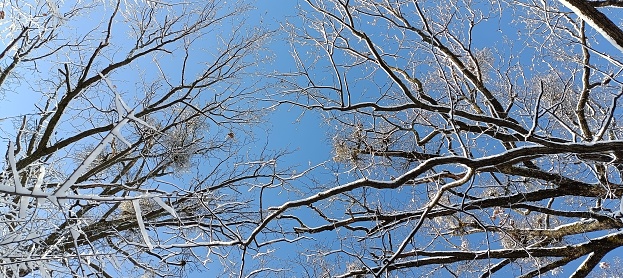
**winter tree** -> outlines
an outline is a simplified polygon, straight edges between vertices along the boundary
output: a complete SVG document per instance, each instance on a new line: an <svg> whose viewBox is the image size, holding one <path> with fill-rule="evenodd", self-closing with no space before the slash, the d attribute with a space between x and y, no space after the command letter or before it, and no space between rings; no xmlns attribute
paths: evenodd
<svg viewBox="0 0 623 278"><path fill-rule="evenodd" d="M97 0L91 1L10 0L0 3L1 48L0 53L0 80L3 114L1 132L3 148L6 152L0 184L0 277L177 277L195 269L209 269L215 273L238 273L245 249L243 232L256 227L259 218L251 192L253 188L278 184L288 177L276 178L275 154L248 151L247 145L254 142L252 126L259 123L264 112L254 101L264 85L255 73L257 65L265 62L264 44L271 33L244 20L252 7L242 1L153 1Z"/></svg>
<svg viewBox="0 0 623 278"><path fill-rule="evenodd" d="M493 275L531 277L560 274L579 278L588 275L618 276L613 256L623 243L621 212L623 189L623 116L621 108L623 89L623 43L622 18L615 8L623 6L620 1L389 1L301 0L299 17L286 25L298 71L283 75L284 92L279 103L321 113L331 131L328 135L334 146L334 162L325 167L336 178L310 184L304 197L275 207L252 236L261 235L263 230L279 227L306 239L307 244L300 244L297 269L307 277L489 277Z"/></svg>
<svg viewBox="0 0 623 278"><path fill-rule="evenodd" d="M207 1L8 1L0 3L0 82L3 107L31 102L33 107L18 107L19 113L3 113L0 131L6 152L0 184L0 275L7 277L179 277L197 269L229 277L406 277L575 276L619 276L617 252L623 243L623 136L620 97L623 93L623 19L615 12L621 1L414 1L300 0L298 13L280 20L281 32L273 33L248 17L253 8L243 2ZM265 141L254 136L268 111L285 106L324 117L333 151L331 160L296 172L281 166L283 153L269 151ZM291 72L262 68L269 56L265 51L273 34L290 43L293 64Z"/></svg>

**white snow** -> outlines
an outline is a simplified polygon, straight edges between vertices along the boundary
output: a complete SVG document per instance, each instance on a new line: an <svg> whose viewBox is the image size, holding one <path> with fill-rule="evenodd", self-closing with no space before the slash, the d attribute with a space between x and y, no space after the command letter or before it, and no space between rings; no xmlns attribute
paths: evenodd
<svg viewBox="0 0 623 278"><path fill-rule="evenodd" d="M152 197L153 200L170 214L174 217L177 218L177 216L175 210L164 202L161 198L156 196L157 197Z"/></svg>
<svg viewBox="0 0 623 278"><path fill-rule="evenodd" d="M110 143L115 136L115 134L120 134L119 132L122 127L129 122L129 118L125 118L116 125L113 129L97 146L81 164L72 174L67 181L65 181L61 187L54 193L55 196L60 197L64 197L67 190L71 188L75 183L80 176L85 172L90 165L97 157L102 151L105 146Z"/></svg>
<svg viewBox="0 0 623 278"><path fill-rule="evenodd" d="M617 43L611 36L587 15L584 12L584 11L578 8L570 2L566 0L559 0L560 2L572 11L579 17L592 27L598 32L615 47L622 52L623 52L623 46L618 44Z"/></svg>
<svg viewBox="0 0 623 278"><path fill-rule="evenodd" d="M44 178L46 173L44 165L41 165L39 169L39 174L38 172L37 180L33 188L32 194L34 195L37 194L44 194L44 193L41 188L41 186L43 183Z"/></svg>
<svg viewBox="0 0 623 278"><path fill-rule="evenodd" d="M8 157L10 166L12 171L15 189L15 193L20 194L28 195L30 193L27 189L23 187L20 181L20 179L16 166L16 160L14 155L15 151L14 146L12 141L10 141L9 144Z"/></svg>
<svg viewBox="0 0 623 278"><path fill-rule="evenodd" d="M19 209L18 218L21 220L25 219L28 209L29 201L30 197L24 196L23 195L20 199L19 204Z"/></svg>
<svg viewBox="0 0 623 278"><path fill-rule="evenodd" d="M146 244L150 251L153 250L153 246L151 243L146 230L145 227L140 206L140 199L134 199L132 202L135 211L137 222L138 225L143 238Z"/></svg>

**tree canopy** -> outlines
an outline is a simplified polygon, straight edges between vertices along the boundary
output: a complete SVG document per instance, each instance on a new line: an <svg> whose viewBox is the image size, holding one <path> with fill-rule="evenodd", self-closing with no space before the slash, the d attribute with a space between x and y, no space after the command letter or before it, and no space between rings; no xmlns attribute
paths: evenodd
<svg viewBox="0 0 623 278"><path fill-rule="evenodd" d="M300 0L282 18L260 13L264 4L241 1L149 1L96 0L67 3L60 1L7 1L1 7L0 84L7 108L13 98L27 103L2 119L1 136L7 150L0 183L0 275L8 277L176 277L203 272L226 277L365 277L620 276L618 251L623 244L623 117L620 106L623 89L623 18L615 12L623 2L576 0L542 1L401 1ZM310 163L311 141L287 142L299 119L311 117L322 124L303 127L324 134L331 151L316 154L326 161ZM272 128L270 119L293 115L289 125ZM286 146L271 144L274 135L285 137Z"/></svg>

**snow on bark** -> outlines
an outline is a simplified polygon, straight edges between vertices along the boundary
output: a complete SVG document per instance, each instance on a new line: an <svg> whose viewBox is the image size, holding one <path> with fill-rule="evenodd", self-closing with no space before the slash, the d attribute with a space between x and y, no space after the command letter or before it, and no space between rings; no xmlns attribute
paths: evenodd
<svg viewBox="0 0 623 278"><path fill-rule="evenodd" d="M121 98L120 95L115 88L103 74L99 73L99 74L109 87L115 94L115 103L117 111L119 115L118 122L104 139L102 139L98 145L72 174L68 180L54 193L54 196L59 197L65 197L67 190L71 188L82 174L85 173L88 168L103 150L105 146L111 142L115 137L131 148L132 144L125 139L121 134L121 130L125 124L129 123L131 120L136 122L149 128L155 129L155 128L143 121L135 117L133 113Z"/></svg>
<svg viewBox="0 0 623 278"><path fill-rule="evenodd" d="M133 114L134 110L129 108L129 106L125 103L116 89L116 87L111 83L109 79L105 77L102 73L99 73L100 77L104 80L107 85L115 94L115 107L118 114L118 121L121 121L125 116L136 122L149 128L157 131L157 129L146 122L140 119L136 118Z"/></svg>
<svg viewBox="0 0 623 278"><path fill-rule="evenodd" d="M65 197L66 191L72 187L80 176L85 173L87 169L103 150L105 146L111 142L113 138L120 134L120 131L123 126L129 122L130 118L125 118L115 126L107 136L103 139L100 142L96 147L89 155L72 174L54 194L54 196L59 197Z"/></svg>
<svg viewBox="0 0 623 278"><path fill-rule="evenodd" d="M602 13L594 7L590 5L584 0L558 0L564 5L571 10L578 16L598 32L614 46L622 52L623 52L623 31L618 26Z"/></svg>
<svg viewBox="0 0 623 278"><path fill-rule="evenodd" d="M136 199L132 201L132 202L135 212L138 225L142 236L146 244L150 251L153 250L153 247L148 236L143 219L142 214L142 212L140 206L140 199Z"/></svg>
<svg viewBox="0 0 623 278"><path fill-rule="evenodd" d="M25 196L21 196L23 197L20 197L19 206L18 219L22 220L25 219L27 214L29 202L29 197Z"/></svg>
<svg viewBox="0 0 623 278"><path fill-rule="evenodd" d="M174 217L177 218L177 215L174 209L168 205L159 197L156 196L151 198L165 210Z"/></svg>
<svg viewBox="0 0 623 278"><path fill-rule="evenodd" d="M27 189L23 187L20 181L20 178L17 170L15 156L15 149L13 143L14 142L9 142L8 158L10 166L12 171L14 184L15 188L15 193L20 194L28 194L30 193Z"/></svg>

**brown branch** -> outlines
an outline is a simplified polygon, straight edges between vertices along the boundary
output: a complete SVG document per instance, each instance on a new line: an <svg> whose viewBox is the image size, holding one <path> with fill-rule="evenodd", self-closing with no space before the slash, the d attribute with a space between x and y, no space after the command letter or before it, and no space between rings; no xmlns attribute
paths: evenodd
<svg viewBox="0 0 623 278"><path fill-rule="evenodd" d="M593 6L594 7L623 7L623 1L619 0L608 0L604 1L587 1L589 5Z"/></svg>
<svg viewBox="0 0 623 278"><path fill-rule="evenodd" d="M563 4L572 10L579 17L594 28L616 47L623 52L623 31L605 15L596 9L594 5L589 4L589 1L583 0L558 0Z"/></svg>

